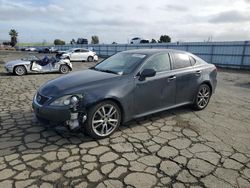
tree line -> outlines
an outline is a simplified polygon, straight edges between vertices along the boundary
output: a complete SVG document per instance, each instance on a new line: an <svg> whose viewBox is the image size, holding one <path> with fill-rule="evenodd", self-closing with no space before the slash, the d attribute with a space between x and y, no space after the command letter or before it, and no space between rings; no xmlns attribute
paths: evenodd
<svg viewBox="0 0 250 188"><path fill-rule="evenodd" d="M5 42L2 44L7 45L11 45L13 48L17 43L18 32L14 29L11 29L9 32L10 38L10 42ZM159 40L152 39L150 43L166 43L171 42L171 37L167 35L161 35L159 39ZM77 41L74 39L73 38L70 42L70 44L88 44L88 43L87 39L79 38L78 37ZM91 44L99 44L99 37L96 35L95 35L91 37ZM54 45L64 45L67 43L63 40L59 39L55 39L54 41ZM118 44L115 42L111 43L114 44Z"/></svg>
<svg viewBox="0 0 250 188"><path fill-rule="evenodd" d="M83 38L78 38L77 40L73 39L70 41L70 44L74 45L75 44L88 44L88 40ZM95 35L91 37L91 44L99 44L99 37L96 35ZM55 45L65 45L65 41L59 39L55 39L54 42Z"/></svg>

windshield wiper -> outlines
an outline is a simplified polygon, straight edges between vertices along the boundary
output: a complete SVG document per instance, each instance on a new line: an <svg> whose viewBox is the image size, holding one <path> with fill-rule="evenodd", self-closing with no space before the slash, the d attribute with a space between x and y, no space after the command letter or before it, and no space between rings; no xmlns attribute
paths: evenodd
<svg viewBox="0 0 250 188"><path fill-rule="evenodd" d="M111 70L107 70L99 69L101 72L105 72L115 74L119 74L116 72Z"/></svg>
<svg viewBox="0 0 250 188"><path fill-rule="evenodd" d="M89 68L97 71L99 71L109 73L115 74L119 74L116 72L111 70L99 69L95 67L93 67Z"/></svg>

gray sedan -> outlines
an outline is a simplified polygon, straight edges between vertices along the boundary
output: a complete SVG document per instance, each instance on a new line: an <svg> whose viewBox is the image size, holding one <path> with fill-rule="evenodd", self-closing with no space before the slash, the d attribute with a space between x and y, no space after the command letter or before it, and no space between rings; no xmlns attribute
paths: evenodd
<svg viewBox="0 0 250 188"><path fill-rule="evenodd" d="M216 87L217 70L215 66L206 62L193 54L182 51L162 49L142 49L122 52L112 56L93 67L88 70L79 71L57 78L44 84L36 93L33 100L33 106L36 116L41 120L48 120L54 122L63 123L71 129L83 128L86 133L95 138L103 138L109 136L118 128L120 124L134 119L154 113L185 105L192 105L197 110L202 110L208 105L210 98Z"/></svg>

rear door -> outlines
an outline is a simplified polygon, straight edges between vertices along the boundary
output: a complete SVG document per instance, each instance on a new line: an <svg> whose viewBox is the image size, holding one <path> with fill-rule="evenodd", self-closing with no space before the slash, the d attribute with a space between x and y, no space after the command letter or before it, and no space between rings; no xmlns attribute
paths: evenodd
<svg viewBox="0 0 250 188"><path fill-rule="evenodd" d="M85 49L81 49L81 58L80 56L81 60L82 60L86 61L88 57L89 53L89 50Z"/></svg>
<svg viewBox="0 0 250 188"><path fill-rule="evenodd" d="M152 57L144 63L140 71L141 73L145 69L154 69L156 72L156 76L152 77L145 78L145 80L140 80L137 76L135 79L135 111L137 115L147 114L153 111L158 110L174 105L175 101L176 81L171 70L169 54L165 53L163 54L158 54Z"/></svg>
<svg viewBox="0 0 250 188"><path fill-rule="evenodd" d="M197 91L200 81L202 78L201 70L198 68L194 68L193 65L195 64L195 60L193 57L186 53L178 52L171 52L171 56L173 63L172 62L173 70L173 71L176 77L176 102L177 106L179 104L192 102Z"/></svg>

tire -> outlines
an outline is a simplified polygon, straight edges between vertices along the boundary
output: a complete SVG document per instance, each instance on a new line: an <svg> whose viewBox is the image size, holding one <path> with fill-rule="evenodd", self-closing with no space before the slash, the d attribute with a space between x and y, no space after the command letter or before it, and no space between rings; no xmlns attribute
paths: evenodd
<svg viewBox="0 0 250 188"><path fill-rule="evenodd" d="M87 59L88 62L93 62L94 58L91 56L90 55Z"/></svg>
<svg viewBox="0 0 250 188"><path fill-rule="evenodd" d="M98 139L109 137L111 135L117 130L121 123L121 118L122 120L121 114L121 110L118 105L115 102L108 100L97 104L91 107L88 112L88 117L85 126L85 132L90 136L93 138Z"/></svg>
<svg viewBox="0 0 250 188"><path fill-rule="evenodd" d="M59 54L54 55L57 57L55 58L60 58L62 56Z"/></svg>
<svg viewBox="0 0 250 188"><path fill-rule="evenodd" d="M194 109L197 110L202 110L206 108L210 100L211 95L211 91L210 87L206 84L201 84L199 87L198 91L195 98L194 105Z"/></svg>
<svg viewBox="0 0 250 188"><path fill-rule="evenodd" d="M20 66L16 66L14 69L14 73L19 76L25 75L27 72L26 68L22 65L18 65Z"/></svg>
<svg viewBox="0 0 250 188"><path fill-rule="evenodd" d="M67 74L70 70L69 66L65 65L61 65L59 71L61 71L59 72L63 74Z"/></svg>

